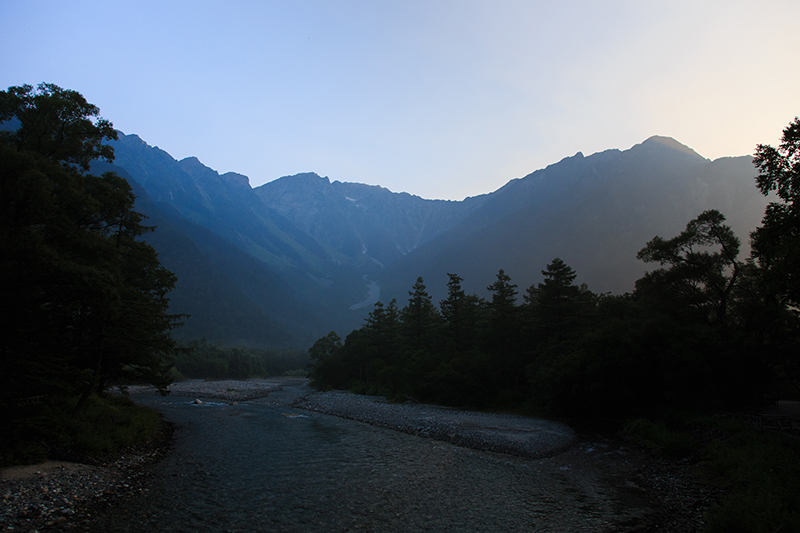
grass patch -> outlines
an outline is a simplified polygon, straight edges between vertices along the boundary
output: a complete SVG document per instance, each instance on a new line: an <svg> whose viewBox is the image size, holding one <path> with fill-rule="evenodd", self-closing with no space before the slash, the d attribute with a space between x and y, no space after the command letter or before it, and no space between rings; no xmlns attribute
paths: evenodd
<svg viewBox="0 0 800 533"><path fill-rule="evenodd" d="M704 451L703 472L708 481L719 484L729 490L727 497L709 512L707 530L711 532L742 532L771 533L777 531L800 531L800 443L784 435L745 429L734 435L729 441L712 443Z"/></svg>
<svg viewBox="0 0 800 533"><path fill-rule="evenodd" d="M691 456L697 460L692 470L700 481L722 487L725 491L724 497L710 509L706 516L706 531L716 533L726 532L771 533L778 531L800 531L800 442L785 434L760 430L746 423L702 414L681 414L654 420L642 418L629 421L623 429L623 436L674 460ZM715 436L703 446L693 434L703 434Z"/></svg>
<svg viewBox="0 0 800 533"><path fill-rule="evenodd" d="M51 458L88 456L93 458L118 451L123 448L145 443L157 433L161 423L158 413L152 409L138 405L128 398L114 395L93 395L83 410L74 415L76 399L53 398L40 404L26 407L24 411L16 412L0 438L0 466L39 463Z"/></svg>
<svg viewBox="0 0 800 533"><path fill-rule="evenodd" d="M160 424L160 417L154 410L138 405L128 398L113 395L101 396L93 395L85 409L65 422L59 440L63 439L63 445L67 448L81 454L92 456L114 452L121 448L142 444L155 434Z"/></svg>

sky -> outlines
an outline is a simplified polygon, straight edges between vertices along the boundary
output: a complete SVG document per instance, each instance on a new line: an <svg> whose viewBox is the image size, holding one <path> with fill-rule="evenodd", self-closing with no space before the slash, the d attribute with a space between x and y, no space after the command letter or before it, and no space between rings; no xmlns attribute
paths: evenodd
<svg viewBox="0 0 800 533"><path fill-rule="evenodd" d="M82 93L116 127L170 153L176 159L193 156L220 173L232 171L247 175L254 187L286 175L312 171L334 180L372 184L432 199L459 199L485 193L580 151L586 155L612 148L627 149L654 135L671 136L709 159L752 154L759 143L777 145L783 128L800 113L800 30L800 4L797 0L689 1L336 0L120 1L0 0L0 87L47 82Z"/></svg>

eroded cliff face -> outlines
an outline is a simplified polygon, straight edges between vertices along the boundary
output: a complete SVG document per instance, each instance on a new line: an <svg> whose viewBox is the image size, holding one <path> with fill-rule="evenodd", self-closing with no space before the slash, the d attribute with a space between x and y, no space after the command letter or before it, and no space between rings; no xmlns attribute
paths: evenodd
<svg viewBox="0 0 800 533"><path fill-rule="evenodd" d="M315 238L334 255L341 254L343 259L357 263L366 258L384 266L409 253L422 244L443 233L465 218L485 201L484 197L458 202L425 199L405 193L395 193L381 187L355 183L332 182L311 172L281 178L254 189L264 202Z"/></svg>

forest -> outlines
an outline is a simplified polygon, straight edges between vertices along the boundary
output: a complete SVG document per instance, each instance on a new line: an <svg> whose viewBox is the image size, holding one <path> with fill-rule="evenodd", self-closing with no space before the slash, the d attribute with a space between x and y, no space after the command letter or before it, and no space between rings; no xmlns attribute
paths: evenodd
<svg viewBox="0 0 800 533"><path fill-rule="evenodd" d="M286 348L282 349L272 349L237 346L231 347L212 344L204 336L202 339L189 341L180 344L173 360L177 380L185 378L208 379L245 379L249 378L290 375L295 376L305 376L308 362L308 355L306 351Z"/></svg>
<svg viewBox="0 0 800 533"><path fill-rule="evenodd" d="M462 289L463 279L454 273L448 274L447 297L436 305L428 294L423 278L417 278L402 309L395 300L377 303L362 326L342 338L334 331L319 339L310 349L313 383L320 389L346 389L354 392L384 396L397 401L421 401L468 408L521 410L525 412L582 418L632 416L660 409L698 407L733 409L762 404L776 399L797 399L800 393L799 328L800 207L795 201L800 193L800 120L796 119L784 130L781 146L758 145L755 158L757 188L771 199L760 226L750 236L750 256L741 258L741 242L717 210L707 210L690 221L679 235L667 237L654 236L636 257L655 267L636 282L634 292L625 295L595 294L584 284L576 284L577 273L557 257L542 271L543 281L521 291L502 269L487 288L491 298L481 298Z"/></svg>

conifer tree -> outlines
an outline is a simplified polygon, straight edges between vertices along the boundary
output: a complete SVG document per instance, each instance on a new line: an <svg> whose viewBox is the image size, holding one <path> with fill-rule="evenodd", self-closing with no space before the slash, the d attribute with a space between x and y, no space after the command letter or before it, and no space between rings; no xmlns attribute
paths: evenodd
<svg viewBox="0 0 800 533"><path fill-rule="evenodd" d="M409 300L407 306L403 308L400 315L404 340L411 349L419 349L432 348L431 344L440 320L439 313L433 304L430 296L427 291L422 277L418 277L409 294Z"/></svg>

